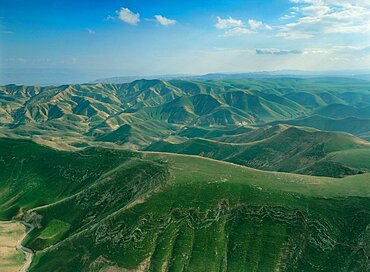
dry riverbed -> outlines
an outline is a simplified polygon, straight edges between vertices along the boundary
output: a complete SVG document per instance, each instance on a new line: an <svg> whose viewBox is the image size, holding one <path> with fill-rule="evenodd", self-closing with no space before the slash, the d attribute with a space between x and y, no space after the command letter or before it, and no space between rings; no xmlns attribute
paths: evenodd
<svg viewBox="0 0 370 272"><path fill-rule="evenodd" d="M20 241L24 238L26 232L25 228L22 224L14 222L0 222L0 272L18 272L22 270L26 261L26 257L24 253L19 249L16 248L20 245Z"/></svg>

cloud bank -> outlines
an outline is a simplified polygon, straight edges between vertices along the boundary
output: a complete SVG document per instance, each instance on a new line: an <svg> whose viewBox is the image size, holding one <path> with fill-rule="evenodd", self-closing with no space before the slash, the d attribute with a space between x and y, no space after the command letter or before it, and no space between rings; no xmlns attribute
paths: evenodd
<svg viewBox="0 0 370 272"><path fill-rule="evenodd" d="M370 33L370 1L366 0L350 0L346 1L342 0L291 0L292 6L289 13L281 17L281 19L288 20L290 21L278 27L279 31L276 36L281 38L294 40L295 39L305 39L324 34L339 34L362 33Z"/></svg>

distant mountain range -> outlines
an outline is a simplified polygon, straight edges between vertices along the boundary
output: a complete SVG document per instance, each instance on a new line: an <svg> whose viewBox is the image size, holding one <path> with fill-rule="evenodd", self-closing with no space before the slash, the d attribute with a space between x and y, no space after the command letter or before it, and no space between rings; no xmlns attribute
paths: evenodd
<svg viewBox="0 0 370 272"><path fill-rule="evenodd" d="M291 70L266 71L254 72L226 73L192 74L140 75L107 77L104 75L119 74L119 71L102 71L98 70L84 71L73 69L56 69L35 68L31 69L0 69L0 85L13 84L37 85L41 86L71 84L96 83L113 83L117 84L128 83L136 80L145 79L150 80L154 79L167 80L179 79L186 80L219 80L242 79L260 79L267 78L290 77L300 78L313 77L343 77L370 80L370 70L353 70L331 71L313 71Z"/></svg>
<svg viewBox="0 0 370 272"><path fill-rule="evenodd" d="M191 80L219 80L242 79L248 79L290 77L296 77L300 78L311 77L344 77L367 80L370 81L370 71L365 70L345 71L330 71L316 72L312 71L290 70L280 70L278 71L263 71L259 72L237 73L213 73L202 75L189 75L183 74L175 75L143 76L130 76L114 77L98 79L90 82L91 83L126 83L131 82L136 80L145 79L149 80L153 79L168 80L176 79Z"/></svg>

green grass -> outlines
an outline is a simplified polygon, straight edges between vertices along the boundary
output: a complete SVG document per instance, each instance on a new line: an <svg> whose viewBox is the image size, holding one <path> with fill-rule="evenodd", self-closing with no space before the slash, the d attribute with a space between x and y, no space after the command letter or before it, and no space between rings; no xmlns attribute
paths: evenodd
<svg viewBox="0 0 370 272"><path fill-rule="evenodd" d="M359 139L348 134L318 131L312 129L291 127L276 126L266 129L261 129L253 131L245 135L239 136L239 139L257 140L255 142L239 143L218 142L214 140L209 140L198 138L191 139L180 143L171 143L164 141L156 142L146 148L149 151L158 151L194 155L198 155L231 162L259 169L286 172L293 172L321 176L341 177L358 173L367 172L370 166L370 161L363 157L361 161L362 165L353 163L346 159L340 160L333 159L331 154L335 153L337 158L342 155L345 158L347 153L339 153L342 151L347 151L355 153L358 151L365 156L369 153L369 148L366 142ZM238 139L238 135L233 136L224 136L222 140L233 139Z"/></svg>
<svg viewBox="0 0 370 272"><path fill-rule="evenodd" d="M61 269L65 271L99 271L108 267L131 269L145 267L152 271L254 271L272 271L279 269L286 271L365 271L369 268L366 260L369 256L357 250L369 236L368 231L370 207L370 178L369 174L348 177L341 179L262 171L199 157L157 153L133 153L128 157L127 151L108 152L104 149L95 148L94 154L99 157L109 157L110 161L120 158L122 163L102 174L84 187L62 199L57 198L49 205L26 212L22 218L39 226L32 231L24 242L26 246L36 250L36 256L29 270L40 272ZM44 150L43 156L52 151L27 141L18 140L17 144L34 148L35 159L40 159L37 150ZM61 165L60 157L73 156L80 153L55 151L52 162ZM49 187L53 194L57 194L58 187ZM9 151L9 159L18 150ZM89 164L80 164L84 169ZM90 160L89 156L85 156L83 160ZM49 180L38 180L41 184Z"/></svg>
<svg viewBox="0 0 370 272"><path fill-rule="evenodd" d="M52 243L59 240L70 228L71 227L70 224L64 222L59 220L54 219L48 224L47 228L43 229L39 236L40 239L47 239L51 241L51 243Z"/></svg>
<svg viewBox="0 0 370 272"><path fill-rule="evenodd" d="M337 118L332 118L315 115L313 116L305 117L303 118L285 121L276 121L271 124L287 124L297 126L302 126L315 128L320 130L331 131L338 131L350 133L357 136L362 137L360 136L365 135L369 132L370 122L370 118L359 118L355 117Z"/></svg>
<svg viewBox="0 0 370 272"><path fill-rule="evenodd" d="M78 152L71 152L59 151L39 145L27 140L11 139L0 138L0 152L2 156L0 163L0 177L1 181L0 188L1 195L0 204L2 208L0 212L0 218L7 220L18 214L21 210L49 204L78 192L92 183L100 176L104 173L116 167L127 159L137 155L130 151L118 151L105 149L104 153L97 153L95 148L88 148Z"/></svg>
<svg viewBox="0 0 370 272"><path fill-rule="evenodd" d="M341 151L335 152L330 155L330 160L331 160L347 165L351 167L366 169L370 169L369 161L370 163L370 148L368 149L351 150Z"/></svg>
<svg viewBox="0 0 370 272"><path fill-rule="evenodd" d="M4 106L0 116L1 137L26 137L47 145L72 151L55 150L27 140L0 138L0 220L25 220L35 227L22 243L37 252L29 271L45 272L54 271L193 271L369 271L370 174L354 175L370 170L369 144L349 134L318 131L343 131L369 139L369 82L342 78L286 78L252 79L237 78L214 80L140 80L125 84L84 84L40 87L11 85L0 87L0 104ZM144 149L198 155L203 157L159 153L134 152L117 148L115 144L134 149ZM236 165L204 158L208 157L240 164ZM271 172L239 166L245 165ZM290 128L290 123L302 128ZM339 179L322 176L344 177Z"/></svg>
<svg viewBox="0 0 370 272"><path fill-rule="evenodd" d="M86 230L59 244L53 249L40 253L38 261L33 268L36 272L55 267L53 259L67 250L81 252L81 243L90 248L88 255L91 261L107 250L112 253L108 256L116 265L132 269L150 257L150 267L154 272L166 266L173 271L183 271L183 266L190 271L219 271L223 266L229 271L236 271L233 267L243 267L247 270L270 271L282 265L291 269L314 271L319 267L325 271L339 268L337 257L347 253L347 247L341 247L340 243L356 243L356 238L370 222L363 216L361 224L352 220L369 208L370 201L353 197L365 194L369 196L369 190L352 192L338 190L335 179L322 179L288 175L263 173L235 166L221 165L217 162L196 158L162 155L147 155L151 158L168 160L175 178L174 183L149 197L146 201L127 210L123 209L95 224L91 230ZM66 260L70 268L84 270L84 266L78 259L67 256ZM115 227L118 222L124 222L126 231L118 232ZM351 195L347 200L331 198L335 195L340 196ZM296 253L297 248L303 252L302 256L289 256ZM186 243L177 248L182 240L185 235ZM184 166L191 171L181 171ZM362 259L350 260L348 256L347 261L353 262ZM115 240L122 235L122 241ZM348 229L356 227L348 234ZM332 240L339 243L336 247ZM182 254L179 260L179 249ZM224 177L230 178L225 182ZM338 226L339 218L342 223ZM313 240L308 239L312 234ZM245 248L238 251L238 247ZM244 264L239 263L244 259ZM99 235L98 244L96 239Z"/></svg>

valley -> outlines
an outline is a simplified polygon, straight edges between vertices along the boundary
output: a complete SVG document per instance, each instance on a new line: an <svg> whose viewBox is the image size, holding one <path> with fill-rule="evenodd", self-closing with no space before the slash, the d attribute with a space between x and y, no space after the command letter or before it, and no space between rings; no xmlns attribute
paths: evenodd
<svg viewBox="0 0 370 272"><path fill-rule="evenodd" d="M0 115L0 136L29 139L61 150L76 150L89 146L100 146L113 147L117 145L134 150L160 151L199 155L236 163L259 169L323 176L340 177L368 172L370 167L363 159L359 165L355 160L346 160L343 156L366 156L369 147L370 123L370 87L368 81L342 78L283 78L204 80L137 80L129 83L119 84L102 83L40 87L9 85L0 87L0 103L2 111Z"/></svg>
<svg viewBox="0 0 370 272"><path fill-rule="evenodd" d="M22 241L22 247L30 252L27 263L23 254L14 250L9 267L17 271L25 264L30 272L69 271L267 271L370 271L370 137L370 114L370 83L363 80L339 78L269 78L262 79L186 80L142 80L121 84L100 83L41 87L35 86L9 85L0 87L0 223L13 225L12 232L20 237L25 234L23 228L14 228L22 221L31 230Z"/></svg>
<svg viewBox="0 0 370 272"><path fill-rule="evenodd" d="M0 272L370 272L370 0L333 1L329 0L257 0L178 1L98 0L14 0L0 2Z"/></svg>

